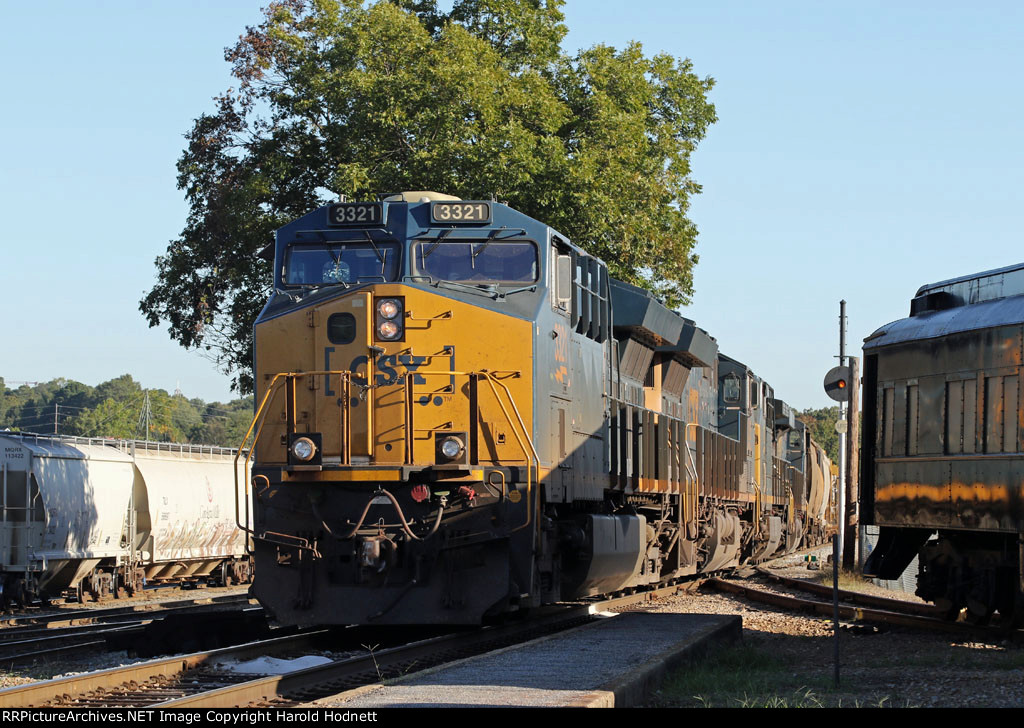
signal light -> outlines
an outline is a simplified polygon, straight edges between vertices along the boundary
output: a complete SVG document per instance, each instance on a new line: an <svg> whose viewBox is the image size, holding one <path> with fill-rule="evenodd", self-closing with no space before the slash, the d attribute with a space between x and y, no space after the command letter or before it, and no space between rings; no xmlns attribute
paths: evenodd
<svg viewBox="0 0 1024 728"><path fill-rule="evenodd" d="M844 402L849 401L849 392L848 390L851 377L851 368L847 366L837 366L830 370L826 375L823 383L826 394L835 401Z"/></svg>

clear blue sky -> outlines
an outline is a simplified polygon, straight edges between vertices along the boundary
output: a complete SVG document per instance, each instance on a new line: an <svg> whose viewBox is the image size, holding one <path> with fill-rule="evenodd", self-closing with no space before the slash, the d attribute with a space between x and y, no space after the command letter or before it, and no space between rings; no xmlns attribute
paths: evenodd
<svg viewBox="0 0 1024 728"><path fill-rule="evenodd" d="M694 156L694 178L705 187L691 208L700 232L695 303L684 311L717 338L723 351L749 364L796 407L827 406L820 382L838 350L838 300L848 300L850 351L877 326L906 315L913 292L925 282L1019 262L1022 223L1024 4L929 2L692 2L571 0L566 7L569 51L599 43L620 46L637 39L649 55L660 51L692 59L697 72L718 81L711 95L720 119ZM94 2L4 3L5 39L0 47L5 101L0 123L0 213L6 227L3 239L0 377L41 382L61 375L93 384L130 371L145 385L211 400L230 398L228 379L197 353L182 350L160 329L148 329L136 303L154 282L154 259L181 230L188 210L175 184L175 163L193 118L213 108L211 98L232 84L222 50L260 18L261 1Z"/></svg>

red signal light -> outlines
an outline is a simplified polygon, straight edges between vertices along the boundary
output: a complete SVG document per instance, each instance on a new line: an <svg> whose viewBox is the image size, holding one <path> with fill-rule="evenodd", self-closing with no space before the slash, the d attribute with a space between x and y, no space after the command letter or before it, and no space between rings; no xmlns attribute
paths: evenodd
<svg viewBox="0 0 1024 728"><path fill-rule="evenodd" d="M826 394L834 400L844 402L849 400L849 395L847 391L852 373L849 366L837 366L830 370L826 375L823 383Z"/></svg>

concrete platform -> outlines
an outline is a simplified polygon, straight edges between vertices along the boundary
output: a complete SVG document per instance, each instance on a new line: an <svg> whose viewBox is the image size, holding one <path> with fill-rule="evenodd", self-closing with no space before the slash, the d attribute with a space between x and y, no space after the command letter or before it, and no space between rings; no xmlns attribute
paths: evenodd
<svg viewBox="0 0 1024 728"><path fill-rule="evenodd" d="M623 707L642 703L646 695L659 686L667 672L723 642L731 642L741 637L742 625L740 616L667 613L628 613L609 617L573 630L429 670L381 685L367 686L319 701L315 705L355 709L386 707Z"/></svg>

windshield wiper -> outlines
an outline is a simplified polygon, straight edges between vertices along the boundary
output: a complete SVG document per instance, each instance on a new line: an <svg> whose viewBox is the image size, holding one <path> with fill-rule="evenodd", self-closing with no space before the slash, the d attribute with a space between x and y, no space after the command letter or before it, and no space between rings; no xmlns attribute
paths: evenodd
<svg viewBox="0 0 1024 728"><path fill-rule="evenodd" d="M475 262L476 259L483 251L495 238L500 231L500 229L495 229L490 232L488 236L472 254L472 258Z"/></svg>
<svg viewBox="0 0 1024 728"><path fill-rule="evenodd" d="M378 259L381 263L381 274L384 275L385 261L385 256L381 252L372 237L369 230L362 230L367 240L373 248Z"/></svg>
<svg viewBox="0 0 1024 728"><path fill-rule="evenodd" d="M523 286L512 290L500 292L499 291L498 295L503 298L507 296L521 292L528 291L536 291L538 284L534 283L527 286Z"/></svg>
<svg viewBox="0 0 1024 728"><path fill-rule="evenodd" d="M476 286L445 280L438 280L433 282L434 287L444 286L459 290L465 290L497 299L499 294L496 288L493 284L481 284Z"/></svg>
<svg viewBox="0 0 1024 728"><path fill-rule="evenodd" d="M430 255L452 231L453 227L442 231L437 238L422 254L422 258L424 259Z"/></svg>

